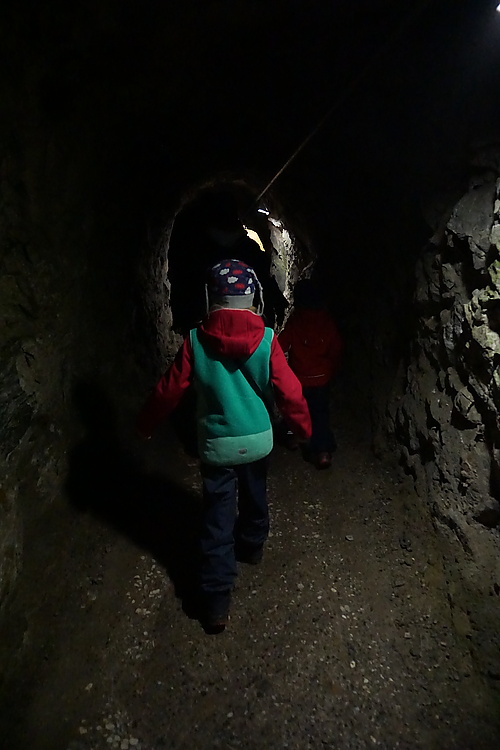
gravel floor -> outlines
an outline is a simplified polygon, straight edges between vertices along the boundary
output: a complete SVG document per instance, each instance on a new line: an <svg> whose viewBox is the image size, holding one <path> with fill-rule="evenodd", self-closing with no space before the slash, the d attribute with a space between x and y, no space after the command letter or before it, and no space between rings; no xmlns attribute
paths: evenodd
<svg viewBox="0 0 500 750"><path fill-rule="evenodd" d="M97 447L89 439L72 454L72 506L61 499L27 539L27 565L1 634L5 662L0 733L6 750L102 750L112 748L145 750L320 749L341 750L371 748L491 750L500 746L498 698L479 677L450 609L438 544L429 520L419 509L410 483L377 461L348 420L338 431L339 446L332 469L318 473L297 454L278 446L273 453L269 485L273 529L261 566L241 566L234 596L230 626L223 635L207 636L182 602L192 574L193 531L199 502L200 484L196 461L183 453L167 428L131 456L108 435Z"/></svg>

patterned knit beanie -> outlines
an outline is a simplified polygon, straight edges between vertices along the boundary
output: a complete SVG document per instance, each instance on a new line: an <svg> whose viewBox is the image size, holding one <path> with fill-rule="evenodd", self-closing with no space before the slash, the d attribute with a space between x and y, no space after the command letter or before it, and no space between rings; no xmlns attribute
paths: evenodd
<svg viewBox="0 0 500 750"><path fill-rule="evenodd" d="M228 259L220 262L210 269L207 287L207 292L210 303L234 309L247 309L253 305L256 290L260 293L260 286L254 270L243 262L235 259Z"/></svg>

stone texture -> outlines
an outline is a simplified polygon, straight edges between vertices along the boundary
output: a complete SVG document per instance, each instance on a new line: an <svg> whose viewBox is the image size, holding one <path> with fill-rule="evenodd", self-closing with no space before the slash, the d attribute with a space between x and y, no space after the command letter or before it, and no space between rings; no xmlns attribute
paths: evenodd
<svg viewBox="0 0 500 750"><path fill-rule="evenodd" d="M22 551L22 533L20 517L16 502L17 498L14 490L6 490L4 486L0 486L0 558L2 562L0 568L0 599L5 599L11 591L20 568Z"/></svg>
<svg viewBox="0 0 500 750"><path fill-rule="evenodd" d="M389 407L388 432L400 446L401 460L430 506L437 526L449 542L448 563L450 581L455 581L453 595L457 608L457 628L469 640L485 674L494 675L498 656L498 627L494 624L500 616L498 595L480 600L481 592L499 590L500 525L498 444L500 439L499 388L500 339L497 326L500 298L497 220L499 183L494 181L470 191L457 203L448 222L444 239L440 247L427 247L417 265L415 304L419 316L413 350L402 388L394 393ZM486 641L491 645L486 650L481 647Z"/></svg>
<svg viewBox="0 0 500 750"><path fill-rule="evenodd" d="M470 239L478 247L484 251L488 250L490 245L490 234L492 226L494 202L496 191L496 184L485 184L464 195L456 205L448 223L448 230L458 237Z"/></svg>

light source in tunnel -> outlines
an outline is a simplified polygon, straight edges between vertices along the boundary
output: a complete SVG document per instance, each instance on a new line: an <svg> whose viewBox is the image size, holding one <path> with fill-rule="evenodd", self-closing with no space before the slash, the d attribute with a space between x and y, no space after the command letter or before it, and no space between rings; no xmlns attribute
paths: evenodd
<svg viewBox="0 0 500 750"><path fill-rule="evenodd" d="M261 240L260 237L257 232L253 230L248 228L247 226L243 225L243 229L244 228L246 233L250 239L254 240L259 246L261 251L265 253L265 249Z"/></svg>
<svg viewBox="0 0 500 750"><path fill-rule="evenodd" d="M498 6L497 4L496 11L499 12L500 12L500 3Z"/></svg>
<svg viewBox="0 0 500 750"><path fill-rule="evenodd" d="M265 216L269 216L269 211L265 208L259 208L258 211L258 213L261 213L267 215Z"/></svg>

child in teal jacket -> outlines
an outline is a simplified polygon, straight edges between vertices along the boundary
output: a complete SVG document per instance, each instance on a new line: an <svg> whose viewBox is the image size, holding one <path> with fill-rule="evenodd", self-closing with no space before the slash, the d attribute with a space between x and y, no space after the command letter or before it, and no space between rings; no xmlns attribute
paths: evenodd
<svg viewBox="0 0 500 750"><path fill-rule="evenodd" d="M197 435L203 483L203 520L201 538L201 618L207 632L221 632L227 624L232 590L237 573L236 560L253 564L260 562L270 526L266 490L268 457L274 443L268 405L273 398L289 427L303 441L311 436L311 421L300 383L289 367L272 329L265 327L262 317L262 297L259 283L253 269L238 260L230 259L219 263L211 269L207 286L209 311L202 323L187 336L170 368L160 380L140 413L138 428L143 437L149 437L156 426L172 412L189 386L194 386L197 396Z"/></svg>

